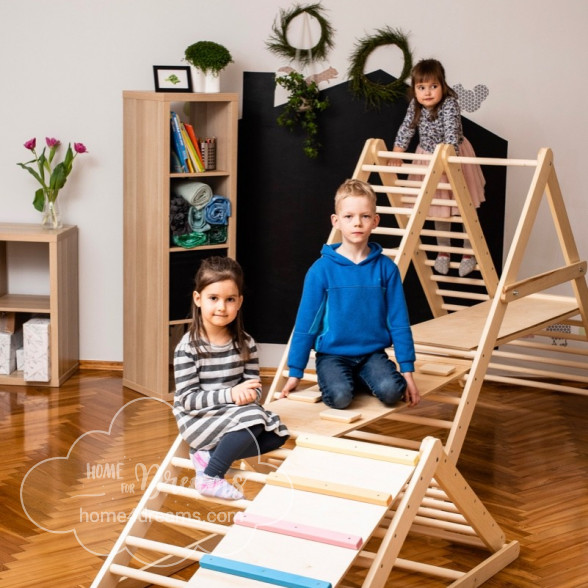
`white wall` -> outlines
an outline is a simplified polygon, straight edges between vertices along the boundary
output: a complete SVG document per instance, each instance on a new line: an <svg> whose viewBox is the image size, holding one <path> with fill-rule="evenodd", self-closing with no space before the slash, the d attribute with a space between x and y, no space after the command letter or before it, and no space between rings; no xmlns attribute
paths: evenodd
<svg viewBox="0 0 588 588"><path fill-rule="evenodd" d="M40 214L31 207L36 182L15 164L29 159L22 143L34 136L42 143L45 136L85 143L91 153L80 157L60 198L65 222L80 226L81 359L122 362L122 91L126 89L153 89L152 65L180 64L186 46L197 40L213 40L228 46L235 60L222 79L221 91L241 92L242 71L274 71L285 63L264 48L278 9L291 7L295 2L268 0L99 0L18 0L0 0L0 78L2 82L0 117L0 168L3 186L0 192L0 222L39 222ZM335 31L335 47L328 60L344 81L350 55L357 40L387 24L408 33L415 60L434 56L445 64L450 84L461 83L466 89L484 83L491 91L479 111L463 114L508 140L510 157L534 159L540 146L551 147L582 258L588 255L585 175L588 119L586 62L588 58L588 4L583 0L567 0L557 3L547 0L322 0ZM532 256L525 260L527 271L536 271L559 260L546 214L542 209L538 234L531 241ZM508 179L506 245L510 243L529 178L517 179L513 173ZM382 68L397 76L401 64L397 49L379 48L370 59L368 70Z"/></svg>

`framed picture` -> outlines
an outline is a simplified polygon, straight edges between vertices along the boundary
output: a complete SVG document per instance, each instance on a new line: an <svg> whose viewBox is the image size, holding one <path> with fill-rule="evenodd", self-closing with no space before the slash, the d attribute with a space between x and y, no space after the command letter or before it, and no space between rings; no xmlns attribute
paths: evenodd
<svg viewBox="0 0 588 588"><path fill-rule="evenodd" d="M153 68L154 73L155 89L156 92L192 92L192 82L190 66L160 66L154 65Z"/></svg>

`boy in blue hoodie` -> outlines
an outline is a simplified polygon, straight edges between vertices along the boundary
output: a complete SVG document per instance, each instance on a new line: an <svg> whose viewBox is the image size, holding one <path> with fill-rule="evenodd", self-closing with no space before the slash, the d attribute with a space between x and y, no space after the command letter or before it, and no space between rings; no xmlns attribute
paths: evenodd
<svg viewBox="0 0 588 588"><path fill-rule="evenodd" d="M283 398L297 387L307 364L312 347L316 352L316 369L323 402L331 408L341 409L348 408L357 389L366 389L387 405L392 405L404 398L411 407L419 403L421 397L413 379L415 351L401 279L397 265L382 253L381 245L368 241L372 231L379 223L379 216L376 212L376 195L370 185L362 181L351 179L345 181L338 189L335 198L335 212L331 217L332 225L342 233L342 243L322 246L321 256L307 271L288 358L289 377L282 391ZM385 349L393 345L398 366L388 358Z"/></svg>

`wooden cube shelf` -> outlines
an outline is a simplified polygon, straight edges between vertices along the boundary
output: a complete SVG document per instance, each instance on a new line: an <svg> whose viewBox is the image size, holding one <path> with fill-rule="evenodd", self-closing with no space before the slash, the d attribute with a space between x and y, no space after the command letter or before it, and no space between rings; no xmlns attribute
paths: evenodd
<svg viewBox="0 0 588 588"><path fill-rule="evenodd" d="M47 230L36 224L0 223L0 312L11 312L45 316L50 319L50 380L46 382L25 382L22 371L16 371L8 375L0 375L0 385L19 385L32 384L42 386L58 387L72 375L79 367L79 307L78 284L78 230L76 226L68 226L54 230ZM49 287L49 295L30 294L10 291L8 273L9 267L8 244L15 248L24 243L40 243L45 245L48 251Z"/></svg>

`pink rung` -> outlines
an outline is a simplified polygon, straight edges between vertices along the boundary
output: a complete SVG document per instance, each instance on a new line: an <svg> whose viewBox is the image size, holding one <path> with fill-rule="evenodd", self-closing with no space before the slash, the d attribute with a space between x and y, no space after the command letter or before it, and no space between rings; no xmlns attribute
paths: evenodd
<svg viewBox="0 0 588 588"><path fill-rule="evenodd" d="M342 533L322 528L299 524L291 521L270 519L261 515L251 514L244 512L235 513L234 519L234 523L240 525L300 538L357 550L362 546L363 540L360 536Z"/></svg>

